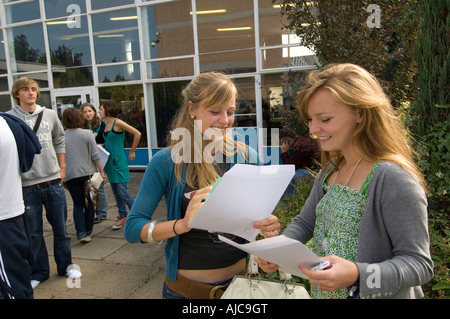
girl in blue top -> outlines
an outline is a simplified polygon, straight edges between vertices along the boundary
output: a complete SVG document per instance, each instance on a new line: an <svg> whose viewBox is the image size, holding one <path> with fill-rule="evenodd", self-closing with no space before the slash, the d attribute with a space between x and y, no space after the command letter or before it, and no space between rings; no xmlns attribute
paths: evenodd
<svg viewBox="0 0 450 319"><path fill-rule="evenodd" d="M184 103L175 117L169 141L169 147L158 152L152 159L146 171L139 191L125 226L124 236L129 242L153 242L167 239L165 250L166 256L166 276L163 291L163 298L179 298L200 299L209 298L215 287L229 282L233 277L246 269L246 254L240 250L219 241L216 234L187 227L202 204L202 199L207 197L216 179L229 169L233 162L248 163L248 159L256 158L255 151L236 141L227 135L229 128L233 126L237 90L233 82L223 74L215 72L208 72L196 76L183 91ZM261 229L264 235L270 237L278 234L280 224L274 215L266 219L255 223L253 227ZM152 221L153 213L164 195L167 207L167 221L158 223Z"/></svg>

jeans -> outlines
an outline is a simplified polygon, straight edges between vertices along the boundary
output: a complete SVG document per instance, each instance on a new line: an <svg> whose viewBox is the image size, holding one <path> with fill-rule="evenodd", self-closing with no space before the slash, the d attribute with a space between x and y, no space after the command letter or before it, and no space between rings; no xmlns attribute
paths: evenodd
<svg viewBox="0 0 450 319"><path fill-rule="evenodd" d="M57 265L57 273L60 275L65 275L68 266L72 263L71 252L71 238L68 236L66 227L67 211L67 206L65 192L62 183L60 183L39 189L27 188L23 188L23 196L25 207L25 219L31 226L32 246L33 252L32 279L41 282L49 278L49 274L50 270L49 265L48 255L43 235L43 206L45 207L46 217L52 228L53 234L54 257Z"/></svg>
<svg viewBox="0 0 450 319"><path fill-rule="evenodd" d="M95 209L92 201L89 199L87 208L85 204L84 185L85 181L89 180L89 176L84 176L82 177L74 178L67 181L66 183L74 204L73 211L73 216L76 230L77 234L77 239L81 239L91 235L93 230Z"/></svg>
<svg viewBox="0 0 450 319"><path fill-rule="evenodd" d="M104 184L102 183L97 191L98 201L97 207L96 210L96 217L102 219L106 219L107 217L108 206Z"/></svg>
<svg viewBox="0 0 450 319"><path fill-rule="evenodd" d="M127 212L126 207L127 205L130 210L134 202L134 200L132 197L128 192L127 187L127 183L110 183L116 202L118 210L119 216L122 219L126 217L127 217Z"/></svg>

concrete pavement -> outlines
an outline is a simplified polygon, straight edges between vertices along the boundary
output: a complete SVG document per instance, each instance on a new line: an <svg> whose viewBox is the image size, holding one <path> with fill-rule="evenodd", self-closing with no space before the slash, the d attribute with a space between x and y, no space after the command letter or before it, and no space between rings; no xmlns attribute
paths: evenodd
<svg viewBox="0 0 450 319"><path fill-rule="evenodd" d="M64 276L58 276L56 272L56 266L53 255L53 234L48 223L44 221L44 235L49 254L50 270L50 278L34 289L34 299L161 299L161 292L164 276L165 259L164 254L164 244L152 247L147 244L130 244L123 237L123 230L112 230L111 226L116 224L118 213L114 197L109 182L105 186L109 208L107 220L94 225L94 231L91 242L82 245L77 239L72 214L73 203L68 190L66 194L68 207L67 229L72 241L72 262L78 266L83 275L79 281L69 280ZM128 189L133 198L137 195L144 171L130 171L131 180L128 184ZM164 218L166 214L166 208L163 200L155 213L155 218Z"/></svg>

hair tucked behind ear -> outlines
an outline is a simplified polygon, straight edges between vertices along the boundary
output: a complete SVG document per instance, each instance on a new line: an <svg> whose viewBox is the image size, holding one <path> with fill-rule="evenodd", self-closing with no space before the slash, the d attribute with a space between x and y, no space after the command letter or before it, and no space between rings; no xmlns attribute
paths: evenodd
<svg viewBox="0 0 450 319"><path fill-rule="evenodd" d="M399 164L419 180L425 189L425 180L411 157L414 153L410 146L410 137L402 122L395 114L388 97L383 90L378 80L366 70L354 64L331 64L319 70L310 73L303 88L299 91L297 100L300 114L305 123L310 119L307 110L309 101L318 89L327 89L338 99L349 107L359 111L362 116L363 120L359 125L353 136L353 143L366 157L376 161L389 161ZM326 167L331 163L336 166L342 159L342 155L338 152L331 152L321 151L322 157L321 161L322 167Z"/></svg>

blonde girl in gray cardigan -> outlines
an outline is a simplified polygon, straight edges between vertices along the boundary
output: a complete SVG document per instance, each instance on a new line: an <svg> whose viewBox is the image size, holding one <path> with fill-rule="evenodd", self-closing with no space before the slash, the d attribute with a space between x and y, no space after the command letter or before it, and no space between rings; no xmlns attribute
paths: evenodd
<svg viewBox="0 0 450 319"><path fill-rule="evenodd" d="M318 271L299 266L309 278L312 287L311 296L318 298L423 298L422 286L433 277L433 263L430 256L427 215L427 200L424 180L413 161L406 132L379 83L370 73L358 66L350 64L336 64L311 73L298 96L298 106L302 118L309 126L310 134L317 138L321 151L321 170L317 176L311 193L303 208L283 234L305 243L312 239L313 251L333 265L330 269ZM260 267L267 272L274 272L279 267L257 258Z"/></svg>

